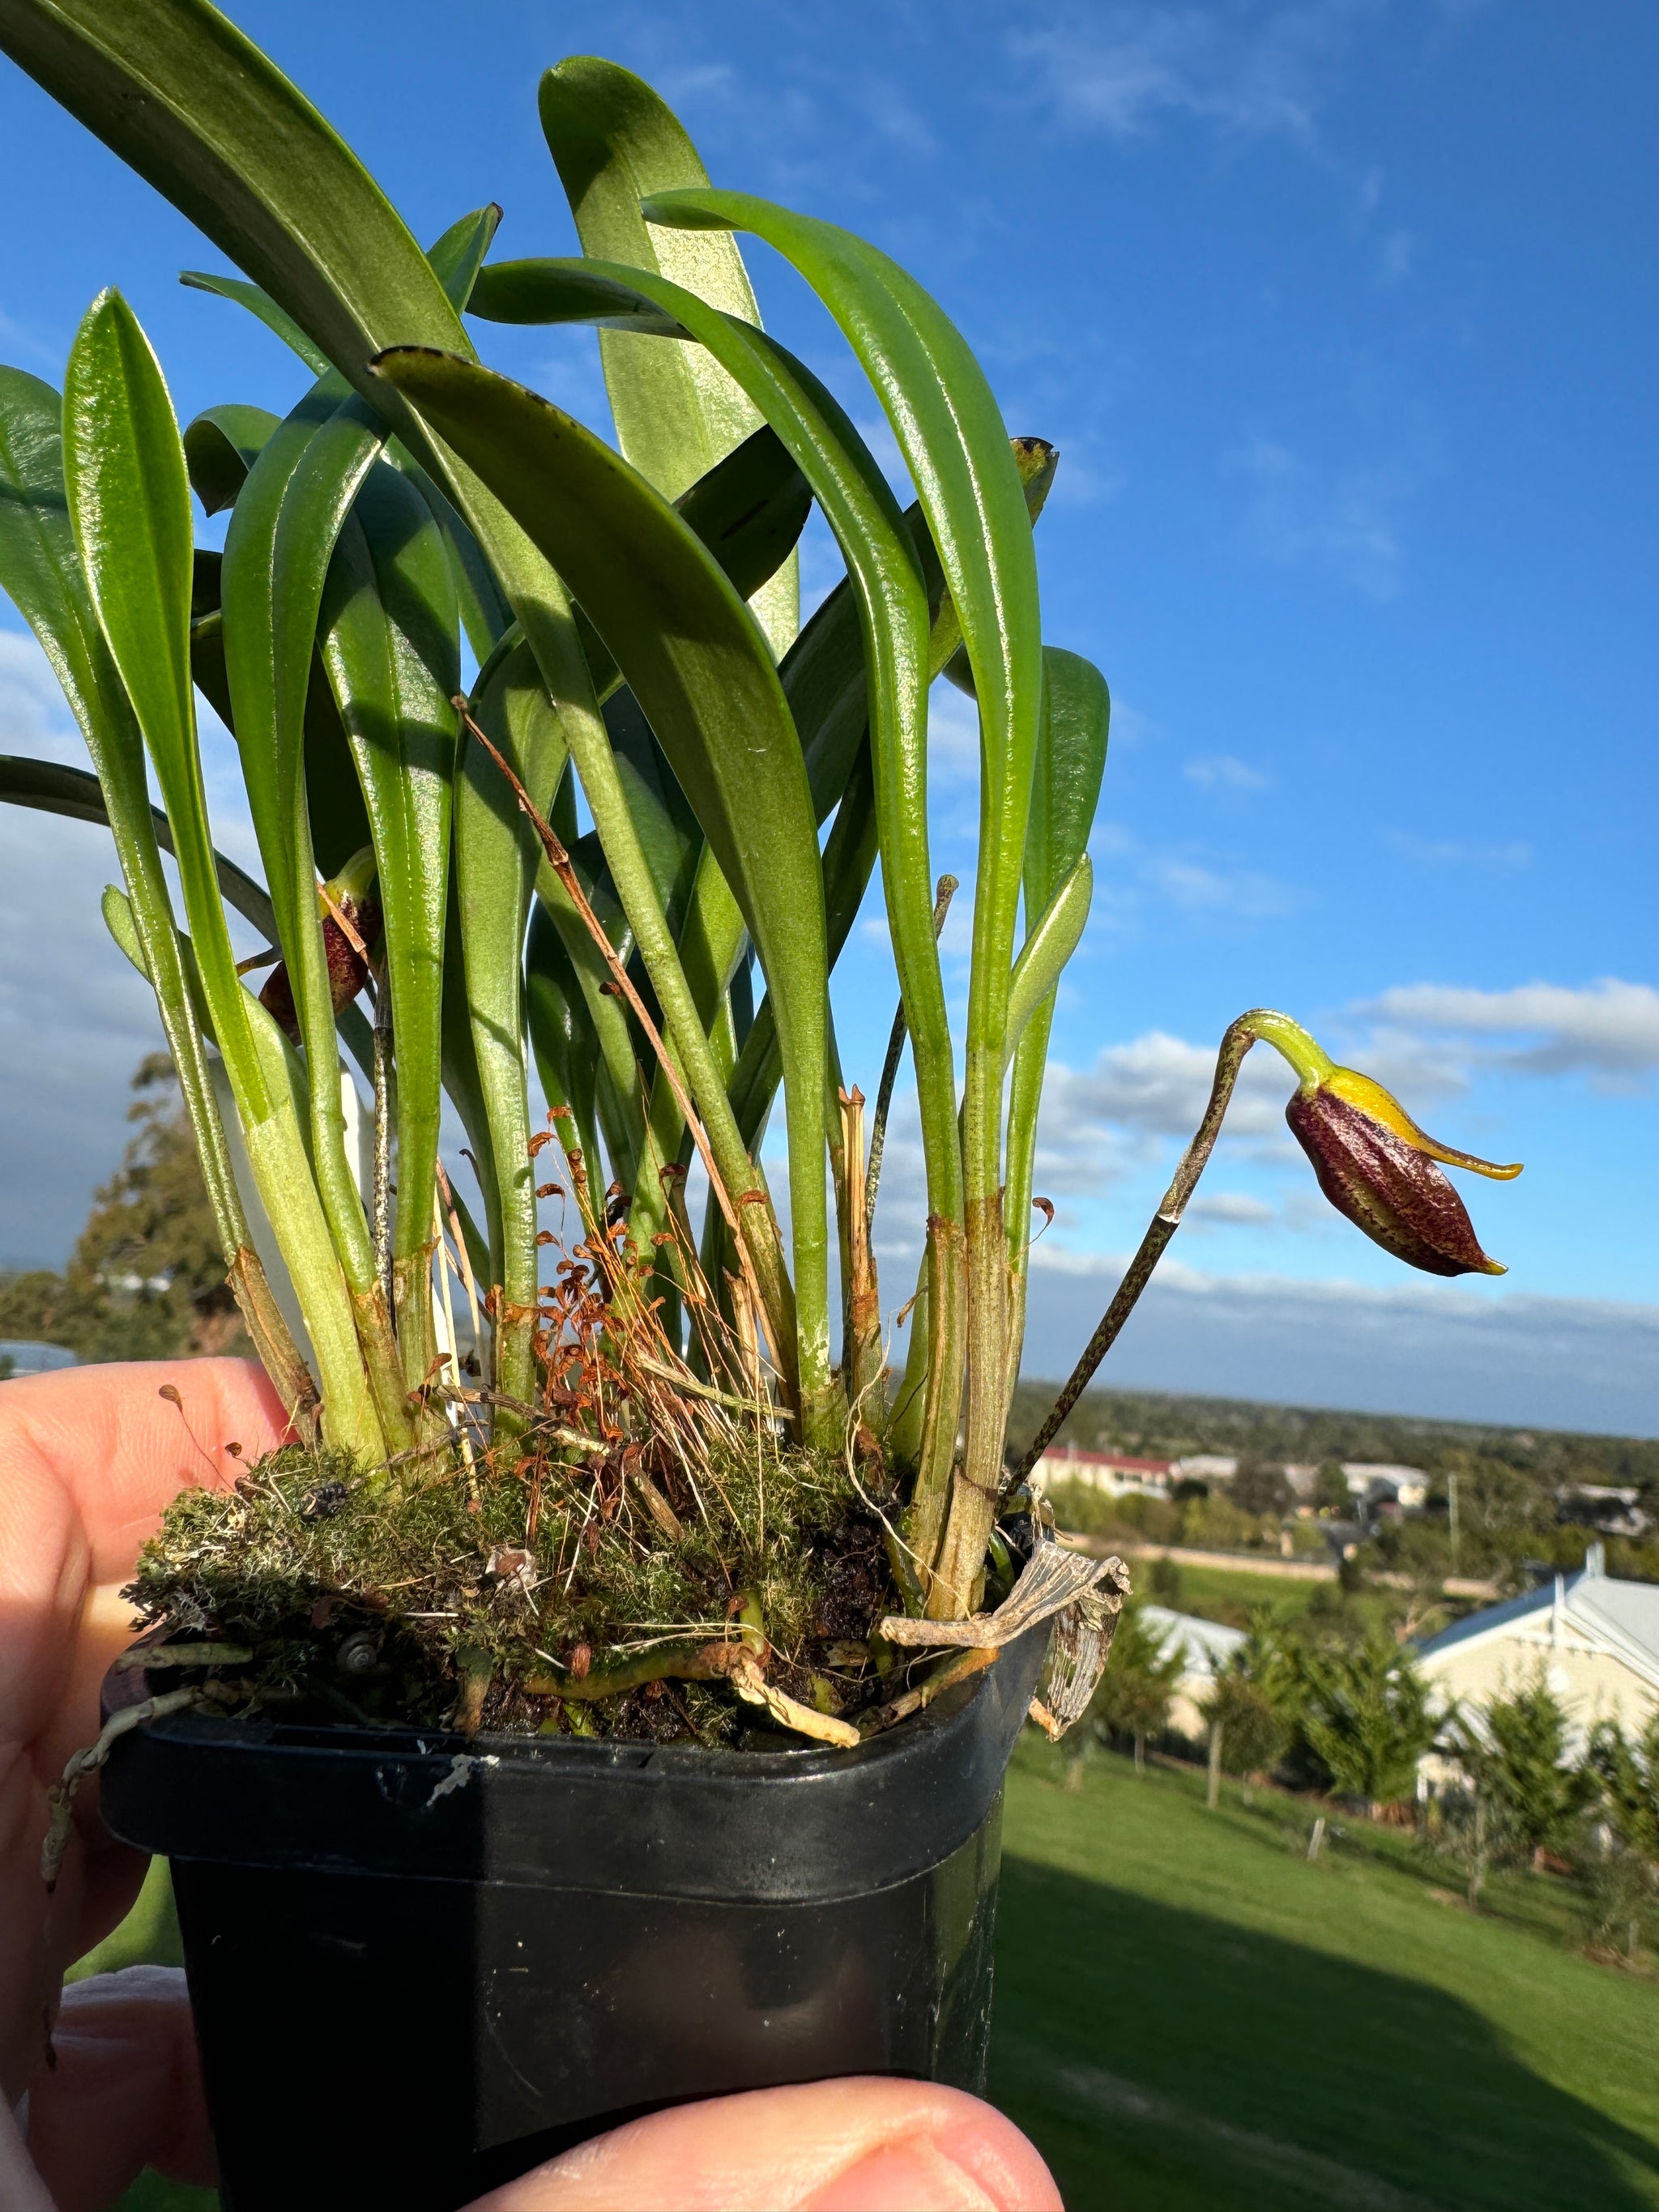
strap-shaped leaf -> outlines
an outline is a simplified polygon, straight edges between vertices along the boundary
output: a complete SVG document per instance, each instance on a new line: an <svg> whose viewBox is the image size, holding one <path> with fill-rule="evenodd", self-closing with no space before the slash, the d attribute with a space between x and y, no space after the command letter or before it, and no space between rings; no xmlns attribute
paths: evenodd
<svg viewBox="0 0 1659 2212"><path fill-rule="evenodd" d="M271 1067L258 1042L252 1001L237 976L219 893L194 724L189 647L192 565L188 484L183 450L160 367L125 301L106 292L89 309L71 352L64 401L64 477L70 521L98 623L158 776L169 821L201 983L267 1211L278 1225L321 1372L331 1433L346 1445L378 1455L385 1449L379 1423L366 1395L344 1286L330 1255L315 1192L287 1097L273 1086ZM166 951L146 936L147 958Z"/></svg>
<svg viewBox="0 0 1659 2212"><path fill-rule="evenodd" d="M89 823L110 827L110 812L97 776L73 766L14 756L0 756L0 801ZM225 854L216 851L214 860L220 893L226 902L270 941L275 942L274 916L269 897L260 885ZM153 831L160 850L172 852L172 827L161 807L150 808Z"/></svg>
<svg viewBox="0 0 1659 2212"><path fill-rule="evenodd" d="M350 149L267 57L206 0L5 0L0 6L0 45L58 100L151 182L286 310L330 362L356 382L371 353L392 340L466 347L459 320L413 237Z"/></svg>
<svg viewBox="0 0 1659 2212"><path fill-rule="evenodd" d="M467 997L482 1093L495 1151L501 1219L499 1248L492 1250L490 1281L501 1291L495 1325L495 1381L501 1391L522 1401L532 1397L534 1386L532 1341L537 1298L537 1214L525 1053L524 952L526 923L541 848L514 793L486 750L463 732L454 786L454 861ZM473 715L544 812L566 765L568 749L528 647L521 643L485 672L473 697Z"/></svg>
<svg viewBox="0 0 1659 2212"><path fill-rule="evenodd" d="M379 364L522 524L576 593L639 701L734 891L781 1011L779 1024L791 1134L791 1189L799 1315L799 1382L804 1401L814 1402L829 1389L826 1224L823 1165L827 970L815 822L799 744L764 639L715 562L669 504L600 441L537 395L456 357L404 348L381 356ZM739 1190L751 1179L677 960L661 974L644 944L647 964L712 1139L730 1145Z"/></svg>
<svg viewBox="0 0 1659 2212"><path fill-rule="evenodd" d="M293 319L260 287L244 279L209 272L181 270L179 282L185 287L229 300L245 307L279 338L307 365L314 378L327 374L331 365L327 357Z"/></svg>
<svg viewBox="0 0 1659 2212"><path fill-rule="evenodd" d="M830 521L846 557L868 667L867 708L873 739L889 921L915 1049L931 1212L961 1220L963 1203L954 1066L932 915L933 890L926 800L926 718L929 607L921 565L891 491L846 412L805 367L752 326L733 319L659 275L607 264L544 262L519 265L497 286L522 315L533 303L543 318L586 318L632 310L641 301L696 337L739 383L791 453ZM686 954L709 978L701 1002L711 1019L741 944L698 909ZM838 734L857 742L862 717ZM482 292L488 302L494 271L486 271Z"/></svg>
<svg viewBox="0 0 1659 2212"><path fill-rule="evenodd" d="M653 232L641 216L641 201L647 193L708 184L708 173L684 127L653 88L612 61L572 56L544 74L538 95L542 124L586 253L597 258L659 272L715 307L757 325L759 311L736 240L729 236ZM621 451L662 493L675 499L751 432L757 420L755 409L716 361L694 346L671 352L646 346L622 331L605 330L599 338L601 359ZM757 614L780 657L799 626L799 574L791 558L755 597Z"/></svg>
<svg viewBox="0 0 1659 2212"><path fill-rule="evenodd" d="M1086 852L1079 857L1025 939L1012 974L1006 1037L1010 1051L1017 1048L1032 1016L1054 991L1060 974L1074 951L1086 924L1092 896L1092 868Z"/></svg>
<svg viewBox="0 0 1659 2212"><path fill-rule="evenodd" d="M596 1124L596 1080L599 1061L599 1044L586 1018L582 994L558 931L545 907L537 901L532 908L526 948L525 987L529 1033L543 1089L550 1107L568 1106L574 1127L562 1137L565 1150L579 1149L589 1179L599 1178L601 1162Z"/></svg>
<svg viewBox="0 0 1659 2212"><path fill-rule="evenodd" d="M304 756L307 700L324 582L344 519L386 435L380 419L331 373L319 382L263 447L233 507L222 570L225 668L246 789L270 892L305 1053L311 1097L310 1138L319 1194L352 1297L365 1358L387 1433L398 1439L410 1416L367 1218L349 1151L339 1086L331 985L319 906ZM430 1328L430 1297L421 1298L412 1321L410 1353Z"/></svg>
<svg viewBox="0 0 1659 2212"><path fill-rule="evenodd" d="M1004 1053L1013 939L1042 693L1042 651L1036 560L1021 489L996 401L970 349L936 302L890 258L842 228L747 195L684 190L654 195L641 208L647 221L756 231L797 265L840 324L873 382L918 491L945 571L980 698L981 737L981 804L962 1129L968 1299L966 1444L963 1471L929 1609L970 1610L1000 1468L1006 1408L1002 1383L1006 1322L1001 1212ZM949 1468L928 1449L917 1483L918 1511L929 1516Z"/></svg>
<svg viewBox="0 0 1659 2212"><path fill-rule="evenodd" d="M459 683L458 622L452 572L442 534L416 488L384 463L369 471L333 550L319 611L321 653L354 756L369 817L384 932L396 1062L398 1182L393 1254L408 1282L398 1281L398 1332L410 1388L425 1380L431 1300L428 1281L441 1098L441 1014L456 720L452 702Z"/></svg>
<svg viewBox="0 0 1659 2212"><path fill-rule="evenodd" d="M204 1174L228 1260L248 1241L179 959L171 900L159 858L160 842L148 793L143 738L95 615L70 525L64 474L61 398L50 386L22 371L0 368L0 584L30 626L52 666L94 761L101 817L109 821L150 967L165 1034L198 1139ZM44 789L47 764L36 764L36 791Z"/></svg>
<svg viewBox="0 0 1659 2212"><path fill-rule="evenodd" d="M1045 713L1028 828L1024 896L1028 916L1042 916L1062 887L1086 861L1086 847L1097 810L1108 748L1110 703L1105 679L1082 657L1051 647L1045 649ZM1007 1359L1010 1384L1017 1375L1021 1354L1037 1121L1054 1005L1052 989L1036 1004L1015 1052L1009 1090L1006 1225L1012 1291Z"/></svg>
<svg viewBox="0 0 1659 2212"><path fill-rule="evenodd" d="M968 1054L1000 1054L1030 793L1042 703L1041 636L1036 563L1024 500L999 407L971 349L935 301L891 258L840 228L748 195L705 190L654 193L641 210L649 222L753 230L796 264L841 325L873 382L919 494L960 622L981 708L983 776ZM971 1191L994 1188L999 1132L974 1129L979 1099L969 1104L964 1137Z"/></svg>
<svg viewBox="0 0 1659 2212"><path fill-rule="evenodd" d="M222 1050L255 1121L274 1111L249 1036L245 1002L221 905L195 729L189 644L193 566L189 487L182 446L161 369L130 307L118 294L106 291L88 313L71 352L64 397L66 492L78 550L98 620L153 762L170 823L191 932Z"/></svg>
<svg viewBox="0 0 1659 2212"><path fill-rule="evenodd" d="M281 419L264 409L232 404L213 407L195 416L184 430L183 441L191 485L208 516L231 508L258 457L279 427Z"/></svg>

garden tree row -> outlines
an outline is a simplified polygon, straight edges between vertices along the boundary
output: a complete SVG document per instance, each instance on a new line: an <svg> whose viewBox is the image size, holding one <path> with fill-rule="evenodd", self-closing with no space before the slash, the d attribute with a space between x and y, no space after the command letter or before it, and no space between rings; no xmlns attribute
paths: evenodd
<svg viewBox="0 0 1659 2212"><path fill-rule="evenodd" d="M1606 1721L1582 1735L1540 1674L1486 1704L1437 1713L1407 1650L1381 1626L1347 1644L1259 1613L1245 1642L1218 1670L1198 1707L1209 1729L1211 1805L1222 1772L1238 1777L1247 1802L1251 1778L1272 1772L1376 1809L1415 1796L1419 1760L1436 1749L1450 1763L1454 1778L1432 1800L1431 1841L1462 1868L1469 1905L1478 1905L1489 1874L1500 1866L1572 1863L1590 1894L1601 1929L1614 1930L1633 1954L1641 1916L1659 1902L1659 1711L1632 1733ZM1113 1661L1090 1709L1091 1724L1067 1744L1066 1786L1079 1788L1089 1738L1130 1738L1139 1771L1146 1739L1164 1733L1185 1662L1132 1607L1115 1638Z"/></svg>

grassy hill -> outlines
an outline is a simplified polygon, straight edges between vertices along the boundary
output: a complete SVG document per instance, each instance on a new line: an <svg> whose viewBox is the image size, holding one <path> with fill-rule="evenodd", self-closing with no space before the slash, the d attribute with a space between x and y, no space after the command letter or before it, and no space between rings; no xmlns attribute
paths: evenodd
<svg viewBox="0 0 1659 2212"><path fill-rule="evenodd" d="M991 2094L1040 2144L1075 2212L1638 2212L1659 2206L1659 1978L1589 1959L1571 1888L1549 1876L1498 1876L1481 1914L1467 1911L1444 1869L1419 1857L1409 1833L1339 1818L1319 1863L1305 1862L1310 1804L1273 1791L1206 1812L1198 1774L1156 1765L1138 1783L1127 1759L1092 1753L1079 1793L1062 1790L1059 1754L1030 1739L1018 1751L1007 1792ZM88 1967L177 1954L164 1879L154 1879L137 1914ZM146 2180L130 2194L121 2212L207 2212L216 2198Z"/></svg>

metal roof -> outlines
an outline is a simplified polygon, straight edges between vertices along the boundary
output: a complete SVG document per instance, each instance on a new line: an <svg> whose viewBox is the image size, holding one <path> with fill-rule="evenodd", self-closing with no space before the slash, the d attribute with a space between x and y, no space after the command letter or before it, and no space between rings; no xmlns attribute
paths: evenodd
<svg viewBox="0 0 1659 2212"><path fill-rule="evenodd" d="M1188 1674L1213 1675L1247 1640L1245 1632L1161 1607L1149 1604L1140 1607L1141 1617L1166 1651L1178 1644Z"/></svg>
<svg viewBox="0 0 1659 2212"><path fill-rule="evenodd" d="M1609 1577L1601 1568L1600 1547L1591 1547L1583 1569L1465 1618L1421 1644L1418 1654L1421 1662L1528 1623L1540 1622L1559 1611L1560 1627L1591 1639L1621 1660L1656 1688L1659 1688L1659 1585Z"/></svg>

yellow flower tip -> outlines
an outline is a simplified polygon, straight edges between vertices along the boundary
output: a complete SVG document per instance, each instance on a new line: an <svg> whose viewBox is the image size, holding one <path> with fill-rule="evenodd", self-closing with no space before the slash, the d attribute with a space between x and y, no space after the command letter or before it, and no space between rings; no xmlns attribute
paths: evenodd
<svg viewBox="0 0 1659 2212"><path fill-rule="evenodd" d="M1488 1259L1481 1271L1488 1275L1499 1276L1506 1274L1509 1271L1504 1264Z"/></svg>
<svg viewBox="0 0 1659 2212"><path fill-rule="evenodd" d="M1423 1154L1443 1164L1455 1166L1498 1180L1511 1180L1522 1171L1522 1164L1498 1164L1438 1142L1419 1127L1391 1093L1372 1079L1356 1070L1340 1066L1334 1068L1320 1086L1370 1117Z"/></svg>

